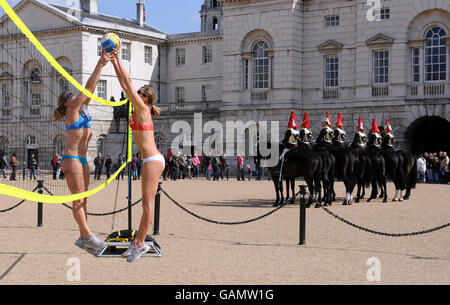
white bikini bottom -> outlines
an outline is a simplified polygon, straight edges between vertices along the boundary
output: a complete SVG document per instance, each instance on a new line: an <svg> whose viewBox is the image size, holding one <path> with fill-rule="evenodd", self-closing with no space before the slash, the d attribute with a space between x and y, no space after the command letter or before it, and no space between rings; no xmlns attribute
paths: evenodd
<svg viewBox="0 0 450 305"><path fill-rule="evenodd" d="M146 162L160 161L163 165L165 168L165 159L163 155L161 154L157 154L159 155L152 156L147 158L143 160L143 164L148 163Z"/></svg>

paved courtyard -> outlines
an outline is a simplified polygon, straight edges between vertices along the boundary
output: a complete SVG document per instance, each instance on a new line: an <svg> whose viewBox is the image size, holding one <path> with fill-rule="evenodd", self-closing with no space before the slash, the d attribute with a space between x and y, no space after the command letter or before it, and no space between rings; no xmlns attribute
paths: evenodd
<svg viewBox="0 0 450 305"><path fill-rule="evenodd" d="M161 206L160 235L155 237L162 248L162 258L146 257L131 264L120 258L97 258L82 251L73 244L79 235L70 210L62 205L44 205L44 227L37 228L37 208L35 203L27 202L9 212L0 214L0 284L217 284L221 285L248 284L268 285L320 284L450 284L450 227L429 234L409 237L387 237L368 233L354 228L330 216L321 209L307 209L307 246L299 246L299 204L289 205L269 216L249 224L228 226L209 223L193 217L172 203L162 193ZM413 192L412 199L401 203L363 202L349 206L342 206L340 200L344 194L343 183L337 182L338 201L329 210L354 223L373 230L391 233L404 233L425 230L450 222L450 208L449 203L450 185L418 185ZM163 188L186 208L203 217L218 221L233 222L254 218L273 210L274 193L271 181L232 181L181 180L177 181L164 181ZM127 228L127 212L116 215L112 229L113 216L89 217L90 228L102 238L117 230ZM88 210L95 213L105 213L114 210L116 181L106 189L89 199ZM126 207L127 184L120 181L118 208ZM0 197L0 210L10 207L20 200ZM80 266L79 281L69 281L74 261ZM133 201L141 198L140 181L133 181ZM141 208L138 204L133 210L133 229L138 226ZM389 198L393 197L393 184L388 184Z"/></svg>

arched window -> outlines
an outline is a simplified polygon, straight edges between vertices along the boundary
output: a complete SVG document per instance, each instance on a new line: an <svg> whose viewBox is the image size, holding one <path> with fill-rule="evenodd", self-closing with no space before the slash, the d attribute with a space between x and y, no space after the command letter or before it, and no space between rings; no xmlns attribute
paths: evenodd
<svg viewBox="0 0 450 305"><path fill-rule="evenodd" d="M447 61L447 55L446 38L445 40L446 32L440 27L433 27L426 33L425 42L425 52L424 71L425 81L446 81Z"/></svg>
<svg viewBox="0 0 450 305"><path fill-rule="evenodd" d="M61 135L57 135L54 140L54 153L59 155L62 156L64 152L65 148L65 136L60 134Z"/></svg>
<svg viewBox="0 0 450 305"><path fill-rule="evenodd" d="M269 85L270 61L268 51L269 47L267 43L263 41L260 41L255 44L253 48L252 59L252 89L269 89Z"/></svg>

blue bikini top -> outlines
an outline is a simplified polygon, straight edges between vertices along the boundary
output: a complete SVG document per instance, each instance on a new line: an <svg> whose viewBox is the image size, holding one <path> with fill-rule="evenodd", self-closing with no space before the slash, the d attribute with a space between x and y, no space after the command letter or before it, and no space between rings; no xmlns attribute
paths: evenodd
<svg viewBox="0 0 450 305"><path fill-rule="evenodd" d="M91 116L90 116L87 108L82 106L81 108L84 110L81 115L77 122L74 123L70 125L66 125L66 130L72 130L88 128L92 127L92 120Z"/></svg>

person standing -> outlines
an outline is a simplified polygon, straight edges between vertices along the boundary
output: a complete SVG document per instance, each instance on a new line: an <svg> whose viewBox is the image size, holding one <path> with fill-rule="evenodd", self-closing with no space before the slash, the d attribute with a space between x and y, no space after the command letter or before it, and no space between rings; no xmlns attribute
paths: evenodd
<svg viewBox="0 0 450 305"><path fill-rule="evenodd" d="M436 156L434 159L433 168L432 167L434 183L437 184L439 184L440 180L440 176L441 166L439 159L440 158Z"/></svg>
<svg viewBox="0 0 450 305"><path fill-rule="evenodd" d="M36 179L35 171L37 167L37 161L34 154L31 154L31 157L28 163L28 166L30 170L30 179L31 181L33 177L35 181Z"/></svg>
<svg viewBox="0 0 450 305"><path fill-rule="evenodd" d="M106 154L105 165L107 179L109 179L111 175L112 160L110 154Z"/></svg>
<svg viewBox="0 0 450 305"><path fill-rule="evenodd" d="M61 162L61 166L69 189L72 194L79 194L85 192L89 189L90 172L86 157L92 135L92 119L87 108L91 99L82 92L77 96L70 92L65 91L58 97L57 106L51 117L51 121L65 120L67 142ZM75 241L75 245L89 253L96 254L107 245L98 239L91 231L87 222L87 198L83 198L74 201L72 210L73 216L79 228L80 237ZM90 92L95 92L103 67L112 59L103 48L98 62L92 74L86 84L86 89Z"/></svg>
<svg viewBox="0 0 450 305"><path fill-rule="evenodd" d="M95 172L94 179L100 180L101 176L102 169L104 164L104 158L102 157L102 153L98 153L98 155L94 160Z"/></svg>
<svg viewBox="0 0 450 305"><path fill-rule="evenodd" d="M419 183L425 183L426 167L426 162L422 155L419 155L417 158L417 165L418 177Z"/></svg>
<svg viewBox="0 0 450 305"><path fill-rule="evenodd" d="M118 160L117 165L117 169L118 169L125 163L125 159L123 154L120 154ZM124 179L124 173L125 169L124 170L123 168L117 176L116 178L118 181L121 176L122 180Z"/></svg>
<svg viewBox="0 0 450 305"><path fill-rule="evenodd" d="M220 171L221 177L223 181L224 177L224 173L225 175L227 180L229 180L229 170L228 165L226 159L226 155L225 153L219 158L221 170Z"/></svg>
<svg viewBox="0 0 450 305"><path fill-rule="evenodd" d="M432 183L434 182L433 171L433 166L434 160L432 154L433 153L424 153L424 155L426 163L427 181L428 183Z"/></svg>
<svg viewBox="0 0 450 305"><path fill-rule="evenodd" d="M10 179L11 181L15 181L16 179L16 174L17 168L19 164L16 154L13 153L12 156L11 160L12 174L11 172Z"/></svg>
<svg viewBox="0 0 450 305"><path fill-rule="evenodd" d="M447 184L448 183L449 167L449 158L447 154L447 152L443 152L442 155L442 159L440 164L441 178L441 183Z"/></svg>
<svg viewBox="0 0 450 305"><path fill-rule="evenodd" d="M200 162L199 158L195 153L193 159L192 157L193 174L193 178L199 178L199 170Z"/></svg>
<svg viewBox="0 0 450 305"><path fill-rule="evenodd" d="M56 180L57 179L58 163L58 158L59 158L58 154L55 154L55 155L52 160L51 163L52 168L53 172L53 180Z"/></svg>
<svg viewBox="0 0 450 305"><path fill-rule="evenodd" d="M8 165L6 160L6 156L2 153L2 155L0 157L0 174L4 176L3 177L6 181L7 177L5 173L5 170Z"/></svg>
<svg viewBox="0 0 450 305"><path fill-rule="evenodd" d="M136 155L137 154L133 154L132 160L131 163L131 167L133 180L137 180L137 172L138 168L137 165L138 159Z"/></svg>
<svg viewBox="0 0 450 305"><path fill-rule="evenodd" d="M237 156L237 179L239 182L242 178L242 181L245 181L244 174L244 155L242 152L242 154Z"/></svg>
<svg viewBox="0 0 450 305"><path fill-rule="evenodd" d="M151 248L145 242L153 218L153 214L155 198L158 188L159 179L165 167L165 158L159 151L156 144L154 134L154 126L152 116L160 116L160 108L154 105L158 98L156 93L151 86L145 85L136 90L128 72L129 68L125 68L121 58L121 46L113 51L114 58L112 61L116 74L122 87L133 106L134 110L130 122L130 127L133 131L133 135L137 146L143 158L141 187L142 193L142 213L138 231L135 238L131 243L129 247L122 255L127 257L127 262L132 262L138 259Z"/></svg>

